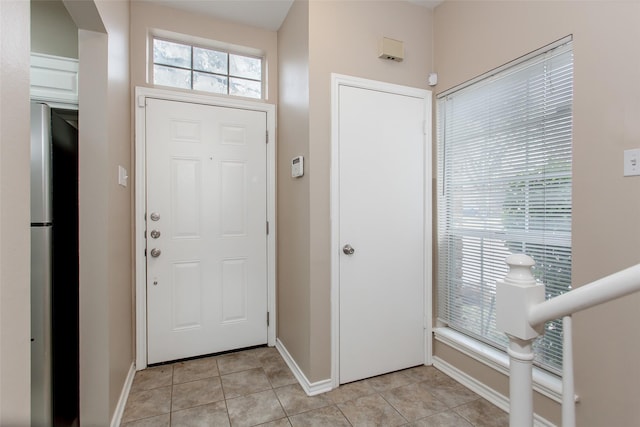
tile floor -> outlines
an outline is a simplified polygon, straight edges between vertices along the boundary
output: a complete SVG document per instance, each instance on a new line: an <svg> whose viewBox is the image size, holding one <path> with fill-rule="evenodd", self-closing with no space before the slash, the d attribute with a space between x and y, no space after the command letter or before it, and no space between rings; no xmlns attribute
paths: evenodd
<svg viewBox="0 0 640 427"><path fill-rule="evenodd" d="M507 414L433 367L421 366L344 385L333 391L312 397L306 395L275 348L264 347L233 353L154 367L136 373L121 423L122 427L212 426L268 426L272 427L297 426L451 426L457 427L486 426L508 426Z"/></svg>

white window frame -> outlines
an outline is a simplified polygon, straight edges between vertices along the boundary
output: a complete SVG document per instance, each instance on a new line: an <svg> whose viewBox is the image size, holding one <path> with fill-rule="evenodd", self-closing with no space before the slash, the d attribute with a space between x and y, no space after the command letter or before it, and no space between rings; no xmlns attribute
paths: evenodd
<svg viewBox="0 0 640 427"><path fill-rule="evenodd" d="M509 375L509 359L506 353L480 341L455 330L438 320L438 324L434 331L434 339L507 376ZM570 42L573 38L569 36L513 61L451 89L439 94L437 98L441 98L466 87L482 81L514 66L525 62L541 54ZM534 366L533 373L534 390L558 403L562 403L562 381L560 377L543 369ZM451 372L450 365L438 357L434 357L434 366L455 375L460 373ZM437 175L440 179L440 170ZM441 125L438 121L437 126Z"/></svg>
<svg viewBox="0 0 640 427"><path fill-rule="evenodd" d="M217 96L227 96L231 97L257 101L262 101L266 100L266 88L265 79L266 75L265 56L257 53L248 53L238 50L185 41L178 38L166 37L162 35L150 35L149 52L149 76L150 82L154 87L187 90L197 93L210 94ZM157 40L183 45L191 48L191 63L190 67L180 67L157 63L154 60L154 41ZM227 70L226 74L203 71L194 69L193 64L193 48L205 49L227 54ZM155 82L154 65L191 71L191 87L188 89L179 87L163 85ZM229 71L229 55L233 55L260 60L261 66L261 76L260 80L253 79L231 75ZM223 93L204 91L193 88L193 72L202 72L207 74L225 77L227 80L227 92ZM233 78L260 83L260 97L256 98L233 94L229 92L231 78Z"/></svg>

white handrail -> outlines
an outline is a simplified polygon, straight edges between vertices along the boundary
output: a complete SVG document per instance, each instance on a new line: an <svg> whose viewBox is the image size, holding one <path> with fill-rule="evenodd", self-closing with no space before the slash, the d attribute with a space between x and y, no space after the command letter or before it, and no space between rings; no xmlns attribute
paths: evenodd
<svg viewBox="0 0 640 427"><path fill-rule="evenodd" d="M640 263L634 266L610 275L572 290L564 294L541 303L531 306L528 315L528 321L533 327L551 320L557 319L594 306L640 291Z"/></svg>
<svg viewBox="0 0 640 427"><path fill-rule="evenodd" d="M526 255L516 254L508 257L506 261L511 268L505 279L496 283L496 324L499 329L506 333L509 339L508 353L510 358L510 427L533 426L532 382L533 340L543 332L543 324L548 321L563 318L564 335L563 340L563 392L562 419L563 427L575 427L575 399L573 377L573 360L571 315L576 312L640 291L640 264L634 266L582 286L560 296L544 301L544 286L536 283L531 271L534 261Z"/></svg>

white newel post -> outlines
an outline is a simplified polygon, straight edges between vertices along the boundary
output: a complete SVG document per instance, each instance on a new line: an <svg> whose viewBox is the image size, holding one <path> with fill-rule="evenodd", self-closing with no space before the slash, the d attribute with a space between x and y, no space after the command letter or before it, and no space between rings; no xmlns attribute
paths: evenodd
<svg viewBox="0 0 640 427"><path fill-rule="evenodd" d="M509 266L510 270L504 280L496 282L496 319L497 329L506 333L509 339L508 353L510 358L510 408L509 415L511 427L533 426L532 362L534 357L532 347L533 340L542 334L543 324L536 328L531 327L528 318L530 307L545 300L544 285L536 283L530 269L535 263L531 257L521 254L515 254L507 257L506 261Z"/></svg>

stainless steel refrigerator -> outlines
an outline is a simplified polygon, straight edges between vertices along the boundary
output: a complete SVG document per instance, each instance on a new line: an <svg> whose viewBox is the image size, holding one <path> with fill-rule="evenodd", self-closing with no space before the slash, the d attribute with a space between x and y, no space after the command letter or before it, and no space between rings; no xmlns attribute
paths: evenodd
<svg viewBox="0 0 640 427"><path fill-rule="evenodd" d="M31 334L31 347L32 426L39 427L78 425L78 271L78 152L77 111L50 108L47 104L31 103Z"/></svg>

